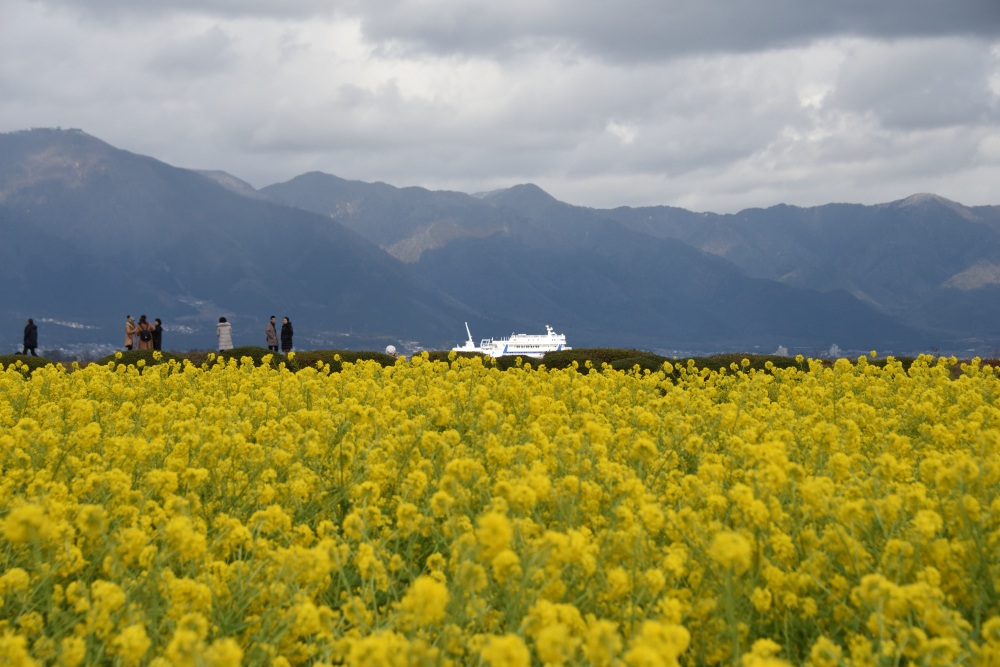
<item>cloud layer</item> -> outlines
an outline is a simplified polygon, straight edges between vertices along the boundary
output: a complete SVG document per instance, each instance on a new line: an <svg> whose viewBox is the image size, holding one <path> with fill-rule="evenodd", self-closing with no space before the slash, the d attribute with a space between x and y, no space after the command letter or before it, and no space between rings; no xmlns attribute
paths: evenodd
<svg viewBox="0 0 1000 667"><path fill-rule="evenodd" d="M224 169L260 187L314 168L350 178L475 192L532 180L567 201L598 206L665 203L718 212L782 202L807 205L836 201L880 202L928 190L969 204L1000 203L992 189L1000 173L1000 4L938 1L810 3L776 0L709 2L541 3L376 0L364 3L165 0L154 5L111 0L7 0L0 28L0 132L36 126L79 127L118 146L183 166Z"/></svg>

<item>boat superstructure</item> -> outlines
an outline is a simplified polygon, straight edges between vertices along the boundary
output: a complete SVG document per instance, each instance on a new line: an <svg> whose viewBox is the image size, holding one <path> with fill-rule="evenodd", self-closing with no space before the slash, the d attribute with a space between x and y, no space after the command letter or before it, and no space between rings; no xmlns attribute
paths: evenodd
<svg viewBox="0 0 1000 667"><path fill-rule="evenodd" d="M564 334L556 334L551 326L546 325L546 331L545 335L521 334L512 334L507 338L498 338L482 339L478 347L474 342L466 322L468 338L462 346L454 347L452 351L461 352L473 352L495 357L516 355L540 358L547 352L573 349L566 345L566 338Z"/></svg>

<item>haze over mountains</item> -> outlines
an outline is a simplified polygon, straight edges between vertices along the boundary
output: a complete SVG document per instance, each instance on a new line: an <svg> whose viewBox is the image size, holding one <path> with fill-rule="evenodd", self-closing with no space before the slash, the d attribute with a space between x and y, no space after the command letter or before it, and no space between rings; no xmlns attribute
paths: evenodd
<svg viewBox="0 0 1000 667"><path fill-rule="evenodd" d="M1000 207L967 207L930 194L875 206L835 204L807 209L782 205L723 216L668 207L593 209L562 203L532 184L476 195L350 181L314 172L258 190L224 172L185 170L121 150L77 130L33 130L0 135L0 323L0 351L17 346L25 317L40 319L41 347L122 344L125 313L162 318L167 326L166 348L214 348L214 324L221 314L233 320L235 344L263 344L263 324L269 314L292 317L298 347L376 348L392 343L405 349L450 347L463 339L466 320L477 338L543 330L549 323L575 346L634 346L663 352L772 351L781 345L813 356L831 348L909 353L931 349L992 355L1000 336Z"/></svg>

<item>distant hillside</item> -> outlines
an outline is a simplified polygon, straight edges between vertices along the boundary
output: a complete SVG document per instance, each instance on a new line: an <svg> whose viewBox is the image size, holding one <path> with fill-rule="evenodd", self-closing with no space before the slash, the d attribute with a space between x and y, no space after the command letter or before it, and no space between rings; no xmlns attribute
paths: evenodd
<svg viewBox="0 0 1000 667"><path fill-rule="evenodd" d="M841 290L912 329L921 330L941 346L970 346L984 350L1000 340L1000 301L991 298L991 291L1000 288L1000 206L968 207L934 195L921 194L896 202L873 206L834 204L810 208L779 205L766 209L750 209L731 215L694 212L674 207L595 209L560 202L533 184L526 184L471 197L446 192L462 202L467 217L491 221L489 226L523 241L527 247L565 251L582 243L581 228L602 221L614 221L641 235L662 239L674 239L731 262L748 277L783 283L791 287L827 293ZM389 222L419 208L424 222L436 219L423 194L421 205L407 196L410 190L353 182L350 197L336 188L327 188L324 175L313 175L307 180L298 180L295 190L278 185L263 189L266 193L282 192L284 202L319 212L314 203L322 197L324 211L351 211L333 217L361 220L374 215L384 197L402 214L381 219L400 236L418 239L427 233L412 220L392 226ZM476 234L468 223L463 230L424 246L424 250L444 247ZM363 224L353 228L387 250L393 248L384 232L372 236Z"/></svg>
<svg viewBox="0 0 1000 667"><path fill-rule="evenodd" d="M835 204L812 208L784 206L746 210L734 215L697 214L664 207L615 209L604 214L636 230L663 238L675 238L729 260L752 276L779 281L793 286L824 291L843 289L882 311L914 326L959 339L995 339L1000 337L1000 304L989 297L989 289L1000 284L1000 276L992 267L1000 266L1000 225L994 207L968 208L935 195L916 195L905 200L874 206ZM952 301L957 307L940 307Z"/></svg>
<svg viewBox="0 0 1000 667"><path fill-rule="evenodd" d="M922 335L840 291L831 293L795 289L767 280L753 280L727 261L721 261L684 243L668 242L610 220L607 212L566 205L530 183L477 196L349 181L314 172L259 192L344 222L391 253L405 242L432 238L432 230L447 222L458 230L420 246L421 253L402 257L413 262L417 273L445 292L513 329L517 319L559 324L585 337L589 344L614 345L625 339L648 348L697 348L706 344L736 349L743 345L799 345L821 351L832 344L866 346L871 340L899 348L923 345ZM692 219L702 219L701 214L685 212Z"/></svg>
<svg viewBox="0 0 1000 667"><path fill-rule="evenodd" d="M259 192L275 201L324 215L338 222L406 262L417 261L424 250L441 247L464 236L485 236L510 229L518 224L509 214L484 206L480 200L464 193L440 191L436 192L416 187L398 188L382 183L372 184L346 180L318 172L309 172L284 183L264 187Z"/></svg>
<svg viewBox="0 0 1000 667"><path fill-rule="evenodd" d="M319 341L325 331L436 341L450 340L457 325L476 314L414 278L402 264L338 223L314 214L245 195L204 175L114 148L82 132L39 130L0 135L0 249L22 258L6 266L6 278L19 288L17 300L5 300L3 309L18 321L24 314L65 320L68 314L95 329L61 332L78 336L85 330L117 342L125 313L160 316L171 325L192 329L192 334L177 334L185 347L213 347L214 325L220 315L233 317L240 342L261 341L265 317L291 315L305 344L307 335Z"/></svg>
<svg viewBox="0 0 1000 667"><path fill-rule="evenodd" d="M876 341L885 349L902 349L923 343L919 333L872 309L841 290L828 293L797 289L774 281L749 278L731 264L673 239L652 239L609 221L586 224L571 247L560 249L531 247L511 235L501 234L485 239L468 238L425 253L416 268L425 278L460 301L476 304L487 316L501 321L515 313L518 317L543 322L555 321L592 345L612 347L622 340L650 350L703 349L707 340L713 348L736 350L760 345L775 349L780 345L799 347L817 356L834 342L856 350ZM471 276L468 280L454 281L456 275Z"/></svg>
<svg viewBox="0 0 1000 667"><path fill-rule="evenodd" d="M226 172L185 170L115 148L80 131L36 130L0 135L0 275L7 295L0 303L0 351L15 346L26 316L40 320L41 346L85 343L121 345L124 314L162 316L168 328L167 345L180 349L213 347L215 323L221 314L233 321L237 344L261 343L267 315L291 316L299 348L447 347L462 340L466 320L477 337L538 331L551 324L575 346L634 346L666 352L772 351L781 345L816 356L836 344L843 349L915 352L930 349L991 352L1000 341L1000 257L1000 207L969 208L927 194L880 206L832 205L807 209L783 206L719 215L666 207L594 209L569 205L529 183L475 196L350 181L315 172L258 190Z"/></svg>

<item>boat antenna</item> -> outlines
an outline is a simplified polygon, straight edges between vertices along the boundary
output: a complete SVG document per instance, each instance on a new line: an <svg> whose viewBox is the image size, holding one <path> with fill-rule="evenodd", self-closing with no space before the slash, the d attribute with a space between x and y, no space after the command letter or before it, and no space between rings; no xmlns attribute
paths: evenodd
<svg viewBox="0 0 1000 667"><path fill-rule="evenodd" d="M465 322L465 326L467 331L468 337L468 341L472 342L472 338L471 333L469 329L468 324L469 323Z"/></svg>

